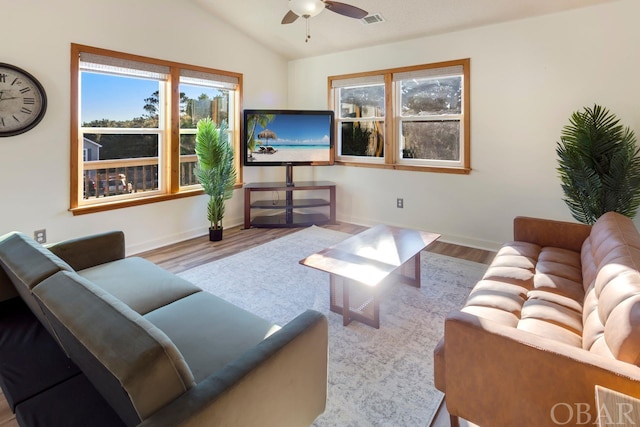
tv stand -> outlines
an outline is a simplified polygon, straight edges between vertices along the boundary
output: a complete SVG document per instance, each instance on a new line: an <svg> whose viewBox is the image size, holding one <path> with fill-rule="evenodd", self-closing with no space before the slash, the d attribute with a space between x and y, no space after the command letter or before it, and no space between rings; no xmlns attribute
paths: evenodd
<svg viewBox="0 0 640 427"><path fill-rule="evenodd" d="M293 179L293 165L291 164L287 164L286 167L286 185L287 187L291 187L295 186Z"/></svg>
<svg viewBox="0 0 640 427"><path fill-rule="evenodd" d="M328 181L307 181L294 183L288 180L285 182L249 183L244 185L244 228L256 227L271 228L305 227L312 225L336 224L336 202L335 183ZM251 193L264 191L285 191L285 200L262 200L251 202ZM294 198L294 192L303 190L312 191L329 191L329 199L317 198L298 199ZM257 216L251 219L251 209L280 210L279 214ZM311 208L318 208L320 207L328 207L328 215L320 212L314 213L302 213L294 212L294 209Z"/></svg>

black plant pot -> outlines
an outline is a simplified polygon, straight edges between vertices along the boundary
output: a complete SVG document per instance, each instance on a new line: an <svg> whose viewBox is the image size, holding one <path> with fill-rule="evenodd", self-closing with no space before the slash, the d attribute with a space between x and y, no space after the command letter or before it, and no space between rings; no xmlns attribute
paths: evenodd
<svg viewBox="0 0 640 427"><path fill-rule="evenodd" d="M209 232L209 240L212 241L221 241L223 237L223 230L222 228L216 229L211 229L210 227Z"/></svg>

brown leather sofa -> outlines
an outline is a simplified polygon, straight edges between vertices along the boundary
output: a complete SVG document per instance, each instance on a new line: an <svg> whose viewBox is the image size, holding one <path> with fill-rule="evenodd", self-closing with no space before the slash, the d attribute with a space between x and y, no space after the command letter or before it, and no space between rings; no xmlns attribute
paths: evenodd
<svg viewBox="0 0 640 427"><path fill-rule="evenodd" d="M436 387L444 393L452 425L458 425L458 416L484 427L576 425L597 425L598 410L594 386L599 385L640 399L640 235L630 218L609 211L592 226L534 218L519 217L514 220L514 241L505 244L499 251L483 277L472 290L463 308L448 315L445 321L445 333L434 353Z"/></svg>

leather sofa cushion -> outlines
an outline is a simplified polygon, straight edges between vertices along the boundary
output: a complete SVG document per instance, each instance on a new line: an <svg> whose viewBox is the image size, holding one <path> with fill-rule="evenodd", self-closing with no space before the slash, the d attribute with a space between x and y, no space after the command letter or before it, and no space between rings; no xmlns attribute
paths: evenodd
<svg viewBox="0 0 640 427"><path fill-rule="evenodd" d="M550 322L545 319L540 319L531 317L533 318L520 319L517 329L529 332L555 341L564 343L574 347L580 347L582 341L581 336L569 330L564 327Z"/></svg>
<svg viewBox="0 0 640 427"><path fill-rule="evenodd" d="M139 314L144 314L201 290L201 289L189 282L173 274L142 258L136 257L129 257L78 271L78 274L86 278L123 302Z"/></svg>
<svg viewBox="0 0 640 427"><path fill-rule="evenodd" d="M585 292L594 282L601 267L608 263L614 262L636 268L639 267L637 263L640 249L640 236L632 220L625 216L611 211L601 216L592 227L590 234L583 244L581 252L581 262L583 270L584 286Z"/></svg>
<svg viewBox="0 0 640 427"><path fill-rule="evenodd" d="M606 323L604 336L607 344L612 353L617 359L640 366L640 295L636 294L626 299L618 305L611 312Z"/></svg>
<svg viewBox="0 0 640 427"><path fill-rule="evenodd" d="M555 294L573 300L582 307L585 296L581 282L572 280L552 274L537 273L534 278L534 289L540 292L545 292Z"/></svg>
<svg viewBox="0 0 640 427"><path fill-rule="evenodd" d="M482 318L507 326L516 327L519 321L519 316L499 308L473 305L466 305L460 310L473 315Z"/></svg>
<svg viewBox="0 0 640 427"><path fill-rule="evenodd" d="M102 289L75 273L59 272L34 287L34 294L44 309L68 354L121 417L129 425L138 423L166 404L172 401L194 385L193 377L179 351L164 333L126 305Z"/></svg>
<svg viewBox="0 0 640 427"><path fill-rule="evenodd" d="M524 289L516 285L499 283L487 280L482 280L473 289L467 299L466 306L476 306L496 308L513 314L520 317L521 310L524 303L526 292L524 294L519 290Z"/></svg>
<svg viewBox="0 0 640 427"><path fill-rule="evenodd" d="M582 285L582 277L580 255L579 253L559 248L546 247L541 250L539 258L535 268L537 274L548 274L564 278L573 282L578 285Z"/></svg>
<svg viewBox="0 0 640 427"><path fill-rule="evenodd" d="M582 326L582 313L574 310L563 305L545 298L530 298L525 303L522 310L521 320L518 327L521 328L521 322L525 320L529 320L533 319L558 326L571 332L579 338L577 346L581 346Z"/></svg>
<svg viewBox="0 0 640 427"><path fill-rule="evenodd" d="M537 245L524 242L509 242L502 247L497 253L494 259L484 275L482 279L515 284L529 289L533 288L533 280L535 267L541 248Z"/></svg>
<svg viewBox="0 0 640 427"><path fill-rule="evenodd" d="M609 211L596 221L588 238L583 245L581 256L583 266L584 286L587 290L583 310L583 348L602 355L635 364L640 366L640 311L638 296L640 292L640 235L629 217Z"/></svg>
<svg viewBox="0 0 640 427"><path fill-rule="evenodd" d="M581 258L579 253L566 249L550 247L541 247L535 244L515 241L506 243L498 252L482 279L475 285L468 298L462 311L506 325L560 341L573 346L582 346L582 305L584 298L581 270Z"/></svg>
<svg viewBox="0 0 640 427"><path fill-rule="evenodd" d="M184 357L197 383L204 379L255 346L281 328L226 301L207 292L202 291L186 297L146 314L145 318L165 333L176 346Z"/></svg>

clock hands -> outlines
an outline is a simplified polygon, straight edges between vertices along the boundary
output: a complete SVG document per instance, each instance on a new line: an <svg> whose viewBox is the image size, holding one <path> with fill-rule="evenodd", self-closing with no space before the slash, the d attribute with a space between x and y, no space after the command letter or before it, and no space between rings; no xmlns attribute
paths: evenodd
<svg viewBox="0 0 640 427"><path fill-rule="evenodd" d="M3 95L5 92L9 92L10 91L6 91L0 90L0 101L8 100L12 99L16 99L19 97L9 97L7 98L3 97Z"/></svg>

